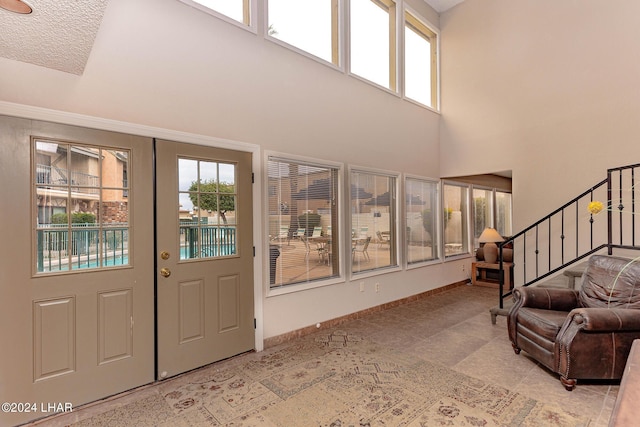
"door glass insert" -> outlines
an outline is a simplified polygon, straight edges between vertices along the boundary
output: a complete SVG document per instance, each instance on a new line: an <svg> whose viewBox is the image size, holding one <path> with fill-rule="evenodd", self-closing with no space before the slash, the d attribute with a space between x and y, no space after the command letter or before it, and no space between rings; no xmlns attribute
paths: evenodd
<svg viewBox="0 0 640 427"><path fill-rule="evenodd" d="M179 216L180 248L180 259L184 260L230 256L237 255L236 240L236 219L237 205L236 164L228 163L180 158L178 162Z"/></svg>
<svg viewBox="0 0 640 427"><path fill-rule="evenodd" d="M129 183L128 176L130 152L126 150L115 150L107 148L36 139L34 143L34 168L33 185L35 189L35 267L37 273L44 273L129 265Z"/></svg>

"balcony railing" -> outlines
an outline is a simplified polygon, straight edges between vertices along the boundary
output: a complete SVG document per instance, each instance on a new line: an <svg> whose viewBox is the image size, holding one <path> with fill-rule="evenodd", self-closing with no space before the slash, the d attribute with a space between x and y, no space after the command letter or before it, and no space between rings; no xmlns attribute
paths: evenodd
<svg viewBox="0 0 640 427"><path fill-rule="evenodd" d="M39 185L56 185L65 186L69 184L73 187L81 187L76 190L83 193L94 194L99 194L99 177L97 176L75 171L71 171L53 166L41 165L36 165L36 183Z"/></svg>

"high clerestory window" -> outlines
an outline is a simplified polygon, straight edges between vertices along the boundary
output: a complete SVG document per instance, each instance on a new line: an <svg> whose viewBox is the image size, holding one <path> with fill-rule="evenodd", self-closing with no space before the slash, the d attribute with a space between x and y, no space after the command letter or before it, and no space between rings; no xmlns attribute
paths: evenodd
<svg viewBox="0 0 640 427"><path fill-rule="evenodd" d="M261 31L265 38L307 56L340 69L415 102L433 109L438 109L439 77L438 63L439 49L438 32L419 14L412 9L402 0L348 0L250 0L178 0L253 32L257 32L256 19L258 3L263 4L266 16L264 27Z"/></svg>
<svg viewBox="0 0 640 427"><path fill-rule="evenodd" d="M253 27L254 25L252 14L252 0L179 0L182 2L195 7L208 13L214 12L215 15L232 20L234 22L249 27Z"/></svg>
<svg viewBox="0 0 640 427"><path fill-rule="evenodd" d="M355 74L390 90L395 91L397 86L396 71L396 3L391 0L351 0L350 5L350 71Z"/></svg>
<svg viewBox="0 0 640 427"><path fill-rule="evenodd" d="M306 0L302 2L298 0L267 0L268 21L267 36L277 39L323 60L339 66L339 0Z"/></svg>
<svg viewBox="0 0 640 427"><path fill-rule="evenodd" d="M404 96L433 108L437 108L437 35L414 13L405 10L404 39Z"/></svg>

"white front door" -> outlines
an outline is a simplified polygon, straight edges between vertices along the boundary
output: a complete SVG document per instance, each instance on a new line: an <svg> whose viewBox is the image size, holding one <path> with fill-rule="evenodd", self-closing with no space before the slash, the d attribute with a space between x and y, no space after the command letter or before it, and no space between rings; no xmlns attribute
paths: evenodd
<svg viewBox="0 0 640 427"><path fill-rule="evenodd" d="M162 379L250 350L254 349L252 198L251 153L163 141L156 142L157 207L157 229L158 367L157 376Z"/></svg>
<svg viewBox="0 0 640 427"><path fill-rule="evenodd" d="M154 381L154 298L152 141L146 138L23 119L0 116L0 347L0 402L8 402L0 414L0 425L12 425L49 415L55 411L95 400Z"/></svg>

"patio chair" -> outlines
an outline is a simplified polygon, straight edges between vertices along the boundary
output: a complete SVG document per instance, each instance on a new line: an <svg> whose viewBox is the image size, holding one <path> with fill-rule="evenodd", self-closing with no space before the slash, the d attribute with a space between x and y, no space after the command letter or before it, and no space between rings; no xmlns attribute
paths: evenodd
<svg viewBox="0 0 640 427"><path fill-rule="evenodd" d="M310 252L310 244L308 238L305 236L303 235L300 237L304 244L305 248L305 260L307 260L309 256Z"/></svg>
<svg viewBox="0 0 640 427"><path fill-rule="evenodd" d="M295 234L295 237L299 239L302 239L306 234L306 229L304 228L298 228Z"/></svg>
<svg viewBox="0 0 640 427"><path fill-rule="evenodd" d="M390 234L389 232L385 232L377 231L376 233L378 240L379 248L385 245L389 246L390 248Z"/></svg>
<svg viewBox="0 0 640 427"><path fill-rule="evenodd" d="M322 227L314 227L313 232L311 237L321 237L322 233Z"/></svg>
<svg viewBox="0 0 640 427"><path fill-rule="evenodd" d="M273 241L277 240L280 241L285 240L289 241L289 226L280 226L278 235L275 236L270 239Z"/></svg>
<svg viewBox="0 0 640 427"><path fill-rule="evenodd" d="M352 258L355 262L357 253L361 253L363 257L368 262L370 259L368 252L368 247L371 240L371 235L365 239L359 239L355 240L354 244L352 247Z"/></svg>

